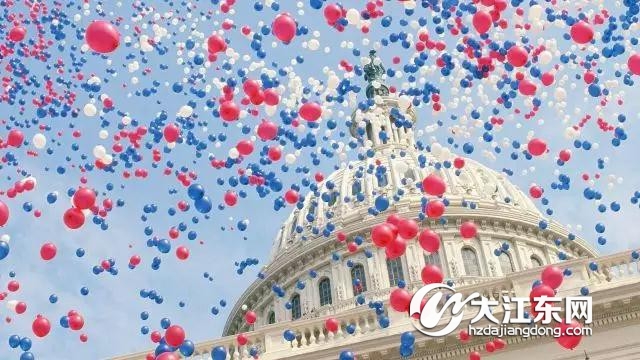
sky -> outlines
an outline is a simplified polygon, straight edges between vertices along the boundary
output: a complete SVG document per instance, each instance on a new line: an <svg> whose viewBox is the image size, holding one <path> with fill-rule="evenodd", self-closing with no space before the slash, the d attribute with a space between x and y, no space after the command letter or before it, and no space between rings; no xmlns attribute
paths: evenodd
<svg viewBox="0 0 640 360"><path fill-rule="evenodd" d="M342 102L334 100L337 90L329 86L331 72L348 86L366 87L364 80L352 69L375 48L385 66L397 72L386 83L399 89L417 89L421 101L426 83L439 90L441 111L434 111L433 100L417 105L416 139L426 145L443 144L455 155L470 157L497 171L510 173L509 179L526 192L534 184L543 187L547 205L536 199L535 205L593 245L602 255L640 248L640 230L635 226L639 210L633 194L640 189L640 165L636 158L640 90L632 83L638 75L628 74L627 61L639 48L630 31L620 30L625 7L607 3L606 10L618 18L617 39L605 43L604 2L511 2L501 14L507 28L490 28L487 38L501 46L511 40L527 50L530 63L516 70L495 58L488 78L472 80L468 89L460 81L471 73L462 66L464 61L477 62L455 48L469 39L482 40L473 27L468 3L446 0L462 13L441 21L455 25L457 18L470 29L467 35L436 31L444 10L418 8L409 16L404 8L412 2L381 1L384 15L367 21L358 15L341 31L326 21L323 10L334 2L308 1L263 2L239 1L226 12L219 1L56 2L47 0L30 7L28 2L4 3L0 50L3 82L0 104L2 168L0 200L10 209L9 220L0 230L11 251L0 263L0 289L14 279L21 284L18 292L8 292L0 307L0 359L19 359L23 351L8 346L9 336L30 337L35 359L98 359L156 348L140 328L161 331L160 320L166 318L184 328L190 341L198 342L220 336L230 308L269 259L272 242L293 205L274 210L274 203L294 184L304 196L309 190L300 184L318 172L328 175L345 160L355 160L363 147L332 152L332 158L321 154L335 142L349 144L347 119L366 95L353 89ZM63 223L63 213L73 206L69 191L84 186L97 190L97 205L109 198L115 204L102 221L89 215L81 228L72 230ZM243 78L260 79L262 74L279 81L280 102L275 108L241 104ZM98 20L113 24L119 35L119 47L102 55L89 49L84 36L89 24ZM545 9L574 18L585 15L595 32L594 41L584 46L564 37L570 31L566 21L534 16ZM261 198L254 185L231 185L230 178L247 169L259 169L266 179L282 182L283 191L273 191ZM538 86L533 97L516 92L510 108L494 101L510 87L499 89L499 79L515 79L518 71ZM277 124L283 132L316 138L316 146L301 147L281 133L277 140L256 140L256 127L264 118ZM192 172L214 206L207 215L200 213L175 172ZM447 48L430 50L415 83L410 77L418 34L426 31ZM234 100L242 111L237 121L225 122L217 114L224 82L236 81ZM297 111L303 99L322 105L322 117L312 125L293 126L286 112ZM285 13L297 21L298 34L286 45L268 30L278 15ZM128 160L115 153L114 142L129 147L128 139L113 140L121 132L131 132L142 125L149 130ZM229 168L214 169L210 159L226 161L239 140L252 140L256 150ZM296 154L296 160L283 170L284 160L259 166L263 147L279 145L285 154ZM147 245L149 238L168 239L170 229L185 226L167 254ZM227 41L227 51L207 62L207 38L215 33ZM78 332L61 326L59 320L71 310L79 311L86 325ZM523 152L529 139L544 139L549 152L527 160ZM56 94L67 93L68 109L62 104L41 105L49 79ZM44 339L34 336L31 324L39 313L51 321L51 331ZM586 58L591 64L597 88L608 93L594 96L584 79ZM25 179L35 179L36 187L10 198L6 191ZM183 138L171 145L163 137L163 128L176 122ZM614 131L602 131L597 124L598 117L626 135L620 146L613 146ZM106 259L114 259L117 274L91 272ZM222 206L225 192L246 192L234 207ZM39 252L44 243L56 244L56 257L46 262ZM153 290L163 297L162 305L140 296L141 290ZM571 178L567 191L551 188L561 175ZM449 55L455 68L445 75L437 64ZM27 30L23 41L11 40L11 31L19 25ZM28 305L25 314L15 314L8 302L21 301ZM111 157L116 160L105 170L85 166ZM545 87L536 73L555 73L555 83ZM260 260L238 275L236 262L248 259ZM572 158L561 166L556 163L559 151L569 148ZM189 259L179 261L174 252L179 245L189 248ZM5 145L16 130L24 136L21 146ZM612 59L603 56L616 43L625 51ZM365 9L366 1L343 2L344 9ZM586 187L602 194L601 201L585 199ZM266 28L258 51L250 38ZM169 214L181 200L189 203L189 210ZM494 117L505 122L487 131L482 127ZM48 143L40 149L33 138L43 133ZM577 131L567 131L588 115L592 117ZM128 266L131 255L143 259L134 270ZM146 169L146 178L122 174ZM485 57L491 52L487 41L479 46ZM549 61L541 60L541 44L549 52ZM590 150L575 147L575 141L590 143ZM158 270L151 269L154 256L162 260ZM407 36L409 48L392 39ZM112 99L113 109L106 109L101 99ZM190 116L178 116L184 106L190 106ZM46 197L56 191L58 200L51 204ZM156 206L157 212L145 214L145 206ZM595 230L596 223L607 227L602 235ZM471 154L463 151L464 143L473 146ZM620 211L611 210L612 201L620 204ZM605 246L597 243L599 235L607 239ZM244 231L237 229L240 221L248 225ZM518 25L531 24L530 30L518 29ZM154 149L163 159L154 162ZM206 144L206 149L196 149L196 143ZM19 48L31 48L31 57ZM109 43L103 33L99 44ZM485 131L494 138L485 142ZM47 46L33 47L40 40Z"/></svg>

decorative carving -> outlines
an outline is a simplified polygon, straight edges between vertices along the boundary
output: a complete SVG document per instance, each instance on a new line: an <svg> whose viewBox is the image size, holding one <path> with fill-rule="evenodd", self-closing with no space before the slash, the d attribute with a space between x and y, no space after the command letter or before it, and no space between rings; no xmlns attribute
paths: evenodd
<svg viewBox="0 0 640 360"><path fill-rule="evenodd" d="M488 262L489 269L493 277L496 277L497 275L496 268L494 260L490 259Z"/></svg>
<svg viewBox="0 0 640 360"><path fill-rule="evenodd" d="M459 273L456 261L452 259L449 263L449 266L451 270L451 273L453 278L457 278L459 275Z"/></svg>

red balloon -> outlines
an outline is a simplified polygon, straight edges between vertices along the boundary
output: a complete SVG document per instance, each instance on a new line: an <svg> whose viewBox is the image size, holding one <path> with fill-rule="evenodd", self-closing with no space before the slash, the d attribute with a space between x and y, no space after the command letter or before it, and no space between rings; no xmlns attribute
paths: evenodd
<svg viewBox="0 0 640 360"><path fill-rule="evenodd" d="M151 341L155 343L157 343L161 340L162 336L158 331L153 331L150 335Z"/></svg>
<svg viewBox="0 0 640 360"><path fill-rule="evenodd" d="M627 62L628 67L629 71L635 75L640 75L640 54L638 53L637 53L630 56Z"/></svg>
<svg viewBox="0 0 640 360"><path fill-rule="evenodd" d="M66 226L71 229L78 229L83 225L85 221L85 217L84 213L79 209L74 207L69 209L65 212L63 216L63 220Z"/></svg>
<svg viewBox="0 0 640 360"><path fill-rule="evenodd" d="M224 121L234 121L238 119L239 118L240 110L238 106L233 102L231 101L224 101L220 106L220 107L219 111L220 115Z"/></svg>
<svg viewBox="0 0 640 360"><path fill-rule="evenodd" d="M460 330L459 334L459 338L461 342L467 342L471 337L467 330Z"/></svg>
<svg viewBox="0 0 640 360"><path fill-rule="evenodd" d="M90 208L94 206L96 199L96 195L94 191L87 188L81 187L73 194L73 205L77 208L81 210Z"/></svg>
<svg viewBox="0 0 640 360"><path fill-rule="evenodd" d="M105 21L98 20L91 23L88 27L85 34L85 39L90 48L96 52L101 53L108 53L112 52L118 48L120 35L115 26Z"/></svg>
<svg viewBox="0 0 640 360"><path fill-rule="evenodd" d="M575 333L580 331L583 325L574 319L570 324L564 323L564 322L558 325L561 333L560 337L556 338L557 343L564 348L571 350L575 349L580 343L583 335L576 335ZM572 331L566 331L571 327Z"/></svg>
<svg viewBox="0 0 640 360"><path fill-rule="evenodd" d="M530 291L530 301L532 305L531 308L532 310L535 309L535 304L538 304L536 303L538 302L533 299L545 297L554 297L555 293L554 289L549 286L545 284L542 284L537 286Z"/></svg>
<svg viewBox="0 0 640 360"><path fill-rule="evenodd" d="M184 330L181 326L177 325L171 325L166 329L165 336L165 340L168 345L175 347L180 346L184 342L186 334Z"/></svg>
<svg viewBox="0 0 640 360"><path fill-rule="evenodd" d="M475 351L469 354L469 360L480 360L481 358L481 354L479 352Z"/></svg>
<svg viewBox="0 0 640 360"><path fill-rule="evenodd" d="M230 190L226 192L224 196L224 201L227 206L234 206L237 202L238 198L237 194L233 191Z"/></svg>
<svg viewBox="0 0 640 360"><path fill-rule="evenodd" d="M338 320L334 318L330 318L326 320L325 321L325 328L330 332L335 333L338 331L340 324Z"/></svg>
<svg viewBox="0 0 640 360"><path fill-rule="evenodd" d="M4 226L7 222L9 218L9 209L7 205L3 202L0 199L0 226Z"/></svg>
<svg viewBox="0 0 640 360"><path fill-rule="evenodd" d="M56 256L57 250L56 246L52 243L46 243L44 244L43 244L40 250L40 255L43 260L50 260L54 258Z"/></svg>
<svg viewBox="0 0 640 360"><path fill-rule="evenodd" d="M507 60L512 66L516 67L520 67L526 64L528 60L528 54L525 48L518 46L511 46L507 52Z"/></svg>
<svg viewBox="0 0 640 360"><path fill-rule="evenodd" d="M258 93L261 89L259 82L255 80L249 79L250 80L246 80L243 84L243 90L245 94L251 97Z"/></svg>
<svg viewBox="0 0 640 360"><path fill-rule="evenodd" d="M239 154L245 156L249 155L253 152L254 148L253 143L249 140L242 140L237 143L236 148L238 150Z"/></svg>
<svg viewBox="0 0 640 360"><path fill-rule="evenodd" d="M189 256L189 249L184 246L179 246L176 250L176 255L178 259L182 260L186 260Z"/></svg>
<svg viewBox="0 0 640 360"><path fill-rule="evenodd" d="M286 202L290 204L294 204L298 202L299 198L299 196L298 192L292 189L289 189L285 194L284 198Z"/></svg>
<svg viewBox="0 0 640 360"><path fill-rule="evenodd" d="M283 13L276 17L272 24L272 31L275 36L284 43L287 44L296 36L297 25L295 21L292 17L285 13Z"/></svg>
<svg viewBox="0 0 640 360"><path fill-rule="evenodd" d="M322 108L318 103L314 102L307 102L302 105L299 110L299 113L302 118L308 121L315 121L319 119L322 114Z"/></svg>
<svg viewBox="0 0 640 360"><path fill-rule="evenodd" d="M547 146L546 142L541 139L537 138L532 138L529 142L527 146L527 149L530 154L534 156L539 156L543 154L547 151Z"/></svg>
<svg viewBox="0 0 640 360"><path fill-rule="evenodd" d="M350 253L355 253L358 249L358 245L354 242L350 242L347 244L347 248Z"/></svg>
<svg viewBox="0 0 640 360"><path fill-rule="evenodd" d="M570 32L571 37L573 41L579 44L584 44L588 43L593 39L594 35L594 31L592 27L584 21L578 21L571 27Z"/></svg>
<svg viewBox="0 0 640 360"><path fill-rule="evenodd" d="M248 311L245 315L245 320L249 325L254 324L257 319L257 315L256 313L252 311Z"/></svg>
<svg viewBox="0 0 640 360"><path fill-rule="evenodd" d="M428 264L421 270L421 277L424 284L440 283L444 280L444 276L441 270L438 266L432 264Z"/></svg>
<svg viewBox="0 0 640 360"><path fill-rule="evenodd" d="M181 360L181 357L172 352L164 352L166 353L162 353L155 358L155 360Z"/></svg>
<svg viewBox="0 0 640 360"><path fill-rule="evenodd" d="M389 302L391 306L395 311L400 312L406 312L409 310L410 304L412 298L412 294L403 288L398 288L393 290L390 295Z"/></svg>
<svg viewBox="0 0 640 360"><path fill-rule="evenodd" d="M333 24L339 20L342 15L342 8L337 4L328 4L324 9L323 13L326 20L329 24Z"/></svg>
<svg viewBox="0 0 640 360"><path fill-rule="evenodd" d="M481 10L476 12L473 16L472 22L474 27L478 33L483 34L489 31L493 23L491 15L487 12Z"/></svg>
<svg viewBox="0 0 640 360"><path fill-rule="evenodd" d="M86 341L87 343L88 338L89 337L85 334L81 334L79 338L81 342L85 343Z"/></svg>
<svg viewBox="0 0 640 360"><path fill-rule="evenodd" d="M504 349L506 346L506 342L503 340L499 338L497 338L493 340L494 346L495 344L495 349L498 350Z"/></svg>
<svg viewBox="0 0 640 360"><path fill-rule="evenodd" d="M20 288L20 284L19 282L15 280L11 280L7 285L8 290L12 292L16 292Z"/></svg>
<svg viewBox="0 0 640 360"><path fill-rule="evenodd" d="M391 214L386 218L386 222L390 224L392 224L397 227L403 219L399 216L396 214Z"/></svg>
<svg viewBox="0 0 640 360"><path fill-rule="evenodd" d="M139 265L141 261L141 257L137 255L134 255L130 257L130 259L129 263L134 266L135 266Z"/></svg>
<svg viewBox="0 0 640 360"><path fill-rule="evenodd" d="M396 238L397 234L397 229L394 225L386 223L381 223L373 226L371 233L371 238L373 243L378 247L385 247L392 241Z"/></svg>
<svg viewBox="0 0 640 360"><path fill-rule="evenodd" d="M518 88L519 92L523 95L530 96L536 95L535 94L537 90L537 86L532 82L528 80L524 79L518 82Z"/></svg>
<svg viewBox="0 0 640 360"><path fill-rule="evenodd" d="M565 162L569 161L571 157L571 151L567 149L564 149L560 151L559 155L559 159Z"/></svg>
<svg viewBox="0 0 640 360"><path fill-rule="evenodd" d="M10 30L9 35L9 39L14 42L18 42L23 40L25 38L26 34L27 31L25 27L21 26L15 26Z"/></svg>
<svg viewBox="0 0 640 360"><path fill-rule="evenodd" d="M418 240L421 247L427 252L434 253L438 251L440 247L440 238L438 234L434 231L430 229L424 229L420 234Z"/></svg>
<svg viewBox="0 0 640 360"><path fill-rule="evenodd" d="M419 227L416 221L412 219L402 219L398 225L398 234L403 238L408 240L414 238L417 234L419 230Z"/></svg>
<svg viewBox="0 0 640 360"><path fill-rule="evenodd" d="M540 187L536 185L532 185L529 190L529 193L531 197L537 199L541 197L543 193L543 189Z"/></svg>
<svg viewBox="0 0 640 360"><path fill-rule="evenodd" d="M559 288L563 281L564 276L563 275L563 270L557 266L550 265L546 267L543 271L541 275L541 279L543 284L547 285L553 289Z"/></svg>
<svg viewBox="0 0 640 360"><path fill-rule="evenodd" d="M467 221L463 223L462 223L460 227L460 234L464 239L468 239L473 238L476 236L477 232L477 228L475 223L471 221Z"/></svg>
<svg viewBox="0 0 640 360"><path fill-rule="evenodd" d="M167 142L172 143L177 141L180 135L180 129L177 124L173 123L166 125L163 131L163 133L164 137Z"/></svg>
<svg viewBox="0 0 640 360"><path fill-rule="evenodd" d="M456 157L454 160L454 167L457 169L461 169L464 167L465 163L465 162L464 158Z"/></svg>
<svg viewBox="0 0 640 360"><path fill-rule="evenodd" d="M19 302L16 304L15 311L18 314L23 314L27 309L27 304L23 302Z"/></svg>
<svg viewBox="0 0 640 360"><path fill-rule="evenodd" d="M238 334L236 338L237 339L237 343L241 346L243 346L247 344L248 342L248 338L246 334Z"/></svg>
<svg viewBox="0 0 640 360"><path fill-rule="evenodd" d="M401 237L398 236L386 245L385 252L387 259L393 259L397 258L401 256L405 253L407 245L407 241Z"/></svg>
<svg viewBox="0 0 640 360"><path fill-rule="evenodd" d="M258 126L257 133L260 139L264 141L272 140L276 137L278 132L278 128L277 124L267 120L263 120Z"/></svg>
<svg viewBox="0 0 640 360"><path fill-rule="evenodd" d="M435 196L439 196L443 195L446 190L446 184L443 179L438 176L434 174L429 174L422 182L422 190L427 194Z"/></svg>
<svg viewBox="0 0 640 360"><path fill-rule="evenodd" d="M14 129L9 132L7 142L10 146L15 147L20 147L22 144L24 140L24 134L19 130Z"/></svg>
<svg viewBox="0 0 640 360"><path fill-rule="evenodd" d="M39 337L41 338L46 336L50 332L51 326L51 325L48 319L40 315L38 315L32 324L32 330L35 336Z"/></svg>
<svg viewBox="0 0 640 360"><path fill-rule="evenodd" d="M227 45L225 41L225 39L218 35L213 35L208 38L207 43L208 52L211 54L217 54L217 53L226 51L227 47Z"/></svg>
<svg viewBox="0 0 640 360"><path fill-rule="evenodd" d="M541 82L542 80L543 85L548 86L554 83L555 79L553 74L549 72L545 72L547 73L543 73L541 77Z"/></svg>
<svg viewBox="0 0 640 360"><path fill-rule="evenodd" d="M278 104L280 99L279 95L275 89L269 88L271 89L268 89L264 90L264 103L270 106L274 106Z"/></svg>
<svg viewBox="0 0 640 360"><path fill-rule="evenodd" d="M490 341L486 343L485 346L486 351L490 353L494 352L496 349L495 345L493 341Z"/></svg>
<svg viewBox="0 0 640 360"><path fill-rule="evenodd" d="M84 320L82 316L78 314L73 314L68 317L69 328L76 331L82 329L84 325Z"/></svg>
<svg viewBox="0 0 640 360"><path fill-rule="evenodd" d="M443 202L439 200L435 199L437 200L432 200L427 203L426 206L426 213L429 218L439 218L444 214L445 210L445 206Z"/></svg>
<svg viewBox="0 0 640 360"><path fill-rule="evenodd" d="M282 152L279 146L273 146L269 148L268 152L268 156L271 161L278 161L282 156Z"/></svg>

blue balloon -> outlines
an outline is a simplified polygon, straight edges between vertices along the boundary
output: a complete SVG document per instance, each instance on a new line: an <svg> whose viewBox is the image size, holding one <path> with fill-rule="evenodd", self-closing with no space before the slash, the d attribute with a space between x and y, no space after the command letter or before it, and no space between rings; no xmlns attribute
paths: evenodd
<svg viewBox="0 0 640 360"><path fill-rule="evenodd" d="M296 337L294 332L290 330L285 330L283 334L284 339L288 341L293 341Z"/></svg>
<svg viewBox="0 0 640 360"><path fill-rule="evenodd" d="M30 350L32 346L32 342L30 338L26 337L25 337L20 340L20 348L24 351L28 351Z"/></svg>
<svg viewBox="0 0 640 360"><path fill-rule="evenodd" d="M30 352L25 352L20 356L20 360L33 360L35 359L34 355Z"/></svg>
<svg viewBox="0 0 640 360"><path fill-rule="evenodd" d="M213 349L211 353L212 359L213 360L225 360L227 355L227 352L225 348L221 346L218 346Z"/></svg>
<svg viewBox="0 0 640 360"><path fill-rule="evenodd" d="M389 200L383 195L379 195L375 200L375 209L381 212L386 210L389 206Z"/></svg>
<svg viewBox="0 0 640 360"><path fill-rule="evenodd" d="M182 355L186 357L187 357L191 356L194 352L195 348L195 346L193 342L189 340L184 340L183 344L180 346L179 350Z"/></svg>
<svg viewBox="0 0 640 360"><path fill-rule="evenodd" d="M197 211L204 214L210 212L212 208L212 202L206 195L195 201L195 207Z"/></svg>
<svg viewBox="0 0 640 360"><path fill-rule="evenodd" d="M188 196L193 200L197 200L201 199L204 195L204 188L199 184L193 184L189 186L188 191Z"/></svg>
<svg viewBox="0 0 640 360"><path fill-rule="evenodd" d="M0 260L1 260L7 257L10 251L9 245L8 243L4 241L0 241Z"/></svg>
<svg viewBox="0 0 640 360"><path fill-rule="evenodd" d="M353 360L355 359L355 355L353 352L349 351L343 351L340 353L339 360Z"/></svg>
<svg viewBox="0 0 640 360"><path fill-rule="evenodd" d="M405 332L401 335L401 344L403 345L412 346L415 342L415 337L413 333L409 331Z"/></svg>
<svg viewBox="0 0 640 360"><path fill-rule="evenodd" d="M9 344L11 348L17 348L20 344L20 337L17 335L11 335L9 338Z"/></svg>
<svg viewBox="0 0 640 360"><path fill-rule="evenodd" d="M163 329L167 329L171 324L171 321L167 318L162 318L160 322L161 326Z"/></svg>
<svg viewBox="0 0 640 360"><path fill-rule="evenodd" d="M405 345L401 345L401 346L399 350L401 356L404 357L408 357L412 355L414 350L412 346Z"/></svg>
<svg viewBox="0 0 640 360"><path fill-rule="evenodd" d="M64 328L68 328L69 326L69 320L68 316L62 316L59 321L60 325Z"/></svg>
<svg viewBox="0 0 640 360"><path fill-rule="evenodd" d="M156 357L161 354L167 352L171 352L172 350L171 346L170 346L165 343L162 343L162 342L156 347L155 351L155 355Z"/></svg>
<svg viewBox="0 0 640 360"><path fill-rule="evenodd" d="M158 242L157 247L160 252L165 254L169 252L171 249L171 243L166 239L160 239Z"/></svg>

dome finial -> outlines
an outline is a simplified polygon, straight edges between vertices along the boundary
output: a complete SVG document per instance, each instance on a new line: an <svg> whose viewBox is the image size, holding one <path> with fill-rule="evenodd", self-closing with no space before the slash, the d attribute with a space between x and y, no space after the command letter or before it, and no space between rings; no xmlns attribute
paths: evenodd
<svg viewBox="0 0 640 360"><path fill-rule="evenodd" d="M366 94L367 98L372 98L376 95L385 96L389 96L389 89L383 82L383 77L386 72L379 57L376 54L376 50L370 50L369 54L370 62L364 66L364 79L369 83L366 89Z"/></svg>

